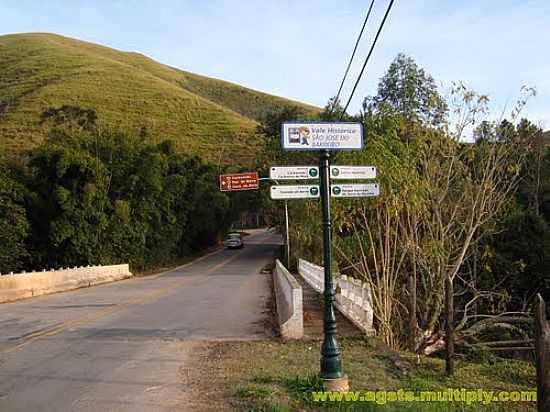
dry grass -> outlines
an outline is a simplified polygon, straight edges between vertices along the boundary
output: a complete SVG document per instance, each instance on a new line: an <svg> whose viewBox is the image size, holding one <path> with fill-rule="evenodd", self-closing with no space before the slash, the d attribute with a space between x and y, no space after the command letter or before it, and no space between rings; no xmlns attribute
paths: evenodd
<svg viewBox="0 0 550 412"><path fill-rule="evenodd" d="M220 148L224 147L224 159L245 164L252 162L258 149L259 140L255 133L257 122L266 111L289 105L301 106L305 111L316 112L316 108L255 91L229 83L173 69L137 53L128 53L52 34L35 33L0 36L0 143L9 151L20 151L34 146L43 140L48 128L39 124L40 114L49 107L58 107L65 104L95 109L103 127L117 128L136 133L144 126L153 140L173 139L181 151L200 155L211 160L217 160Z"/></svg>

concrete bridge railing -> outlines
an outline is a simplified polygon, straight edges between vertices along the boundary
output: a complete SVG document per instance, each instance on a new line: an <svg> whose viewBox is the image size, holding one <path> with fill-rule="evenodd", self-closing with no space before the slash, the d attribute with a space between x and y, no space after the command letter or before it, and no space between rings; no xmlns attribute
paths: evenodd
<svg viewBox="0 0 550 412"><path fill-rule="evenodd" d="M324 292L324 268L302 259L299 259L299 268L298 266L299 273L313 289L320 293Z"/></svg>
<svg viewBox="0 0 550 412"><path fill-rule="evenodd" d="M129 269L129 264L122 264L120 265L96 266L77 267L37 272L19 273L0 276L0 303L13 301L51 293L66 291L124 279L134 276Z"/></svg>
<svg viewBox="0 0 550 412"><path fill-rule="evenodd" d="M334 284L336 289L335 302L336 308L345 316L368 335L372 335L376 332L373 327L373 320L374 314L373 310L371 290L368 284L359 280L342 275L334 277ZM298 270L300 274L309 285L318 292L322 293L324 289L324 268L302 259L299 259Z"/></svg>
<svg viewBox="0 0 550 412"><path fill-rule="evenodd" d="M281 336L286 339L300 339L304 336L303 317L303 298L302 289L300 285L279 260L277 258L273 276L276 300L277 312Z"/></svg>

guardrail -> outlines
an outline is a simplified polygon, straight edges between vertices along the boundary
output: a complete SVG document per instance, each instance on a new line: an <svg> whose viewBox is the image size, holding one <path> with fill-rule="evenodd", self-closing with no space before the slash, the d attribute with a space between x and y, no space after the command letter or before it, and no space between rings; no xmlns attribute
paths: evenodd
<svg viewBox="0 0 550 412"><path fill-rule="evenodd" d="M334 277L334 284L336 289L335 302L336 308L345 316L368 335L376 334L373 328L373 319L374 315L373 311L371 290L368 284L359 280L342 275ZM318 292L322 293L324 289L324 268L307 261L303 259L299 259L298 270L300 274L311 287Z"/></svg>

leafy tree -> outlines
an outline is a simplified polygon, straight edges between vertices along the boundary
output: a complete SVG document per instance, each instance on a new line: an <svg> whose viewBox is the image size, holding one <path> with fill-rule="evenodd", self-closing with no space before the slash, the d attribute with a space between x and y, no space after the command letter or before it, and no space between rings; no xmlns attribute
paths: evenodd
<svg viewBox="0 0 550 412"><path fill-rule="evenodd" d="M116 263L124 261L139 269L169 262L194 250L214 243L229 225L231 212L228 197L218 191L217 169L199 160L176 152L173 143L165 142L155 145L146 143L139 137L109 130L67 128L63 125L52 130L48 141L33 152L30 162L30 182L29 208L33 230L34 266L94 263Z"/></svg>
<svg viewBox="0 0 550 412"><path fill-rule="evenodd" d="M524 311L529 305L536 293L541 293L546 300L550 300L550 226L542 216L531 210L516 210L505 220L501 232L486 241L483 249L485 253L481 256L480 263L479 287L488 290L495 285L511 298L510 309L516 311Z"/></svg>
<svg viewBox="0 0 550 412"><path fill-rule="evenodd" d="M11 271L16 272L22 269L28 255L26 244L28 234L30 229L26 214L24 202L24 198L26 191L24 186L12 178L9 172L3 164L0 168L0 273L4 274Z"/></svg>
<svg viewBox="0 0 550 412"><path fill-rule="evenodd" d="M363 103L364 113L381 112L399 113L410 122L421 122L428 125L440 125L446 120L447 105L438 92L434 79L420 67L416 63L412 58L403 54L399 54L390 65L386 73L379 82L377 95L373 97L367 97Z"/></svg>
<svg viewBox="0 0 550 412"><path fill-rule="evenodd" d="M108 206L107 189L107 171L97 158L75 147L52 144L47 144L36 151L30 163L32 180L29 212L33 229L33 242L37 255L35 259L42 260L42 264L49 266L89 264L101 263L100 258L104 243L101 234L106 227L108 219L105 212Z"/></svg>

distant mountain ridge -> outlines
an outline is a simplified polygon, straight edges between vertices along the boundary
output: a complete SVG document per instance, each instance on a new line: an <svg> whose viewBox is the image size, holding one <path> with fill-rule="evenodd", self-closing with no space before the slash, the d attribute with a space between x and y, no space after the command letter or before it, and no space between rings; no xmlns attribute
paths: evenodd
<svg viewBox="0 0 550 412"><path fill-rule="evenodd" d="M313 106L249 89L232 83L187 72L164 65L138 53L118 51L104 46L47 33L0 35L0 146L9 151L20 151L38 145L46 137L47 127L40 124L40 114L48 108L72 105L95 110L102 125L134 132L145 129L153 139L173 139L180 150L211 159L218 159L222 147L226 156L244 163L250 162L255 156L259 140L255 133L257 123L267 111L298 105L307 115L317 114L320 109Z"/></svg>

